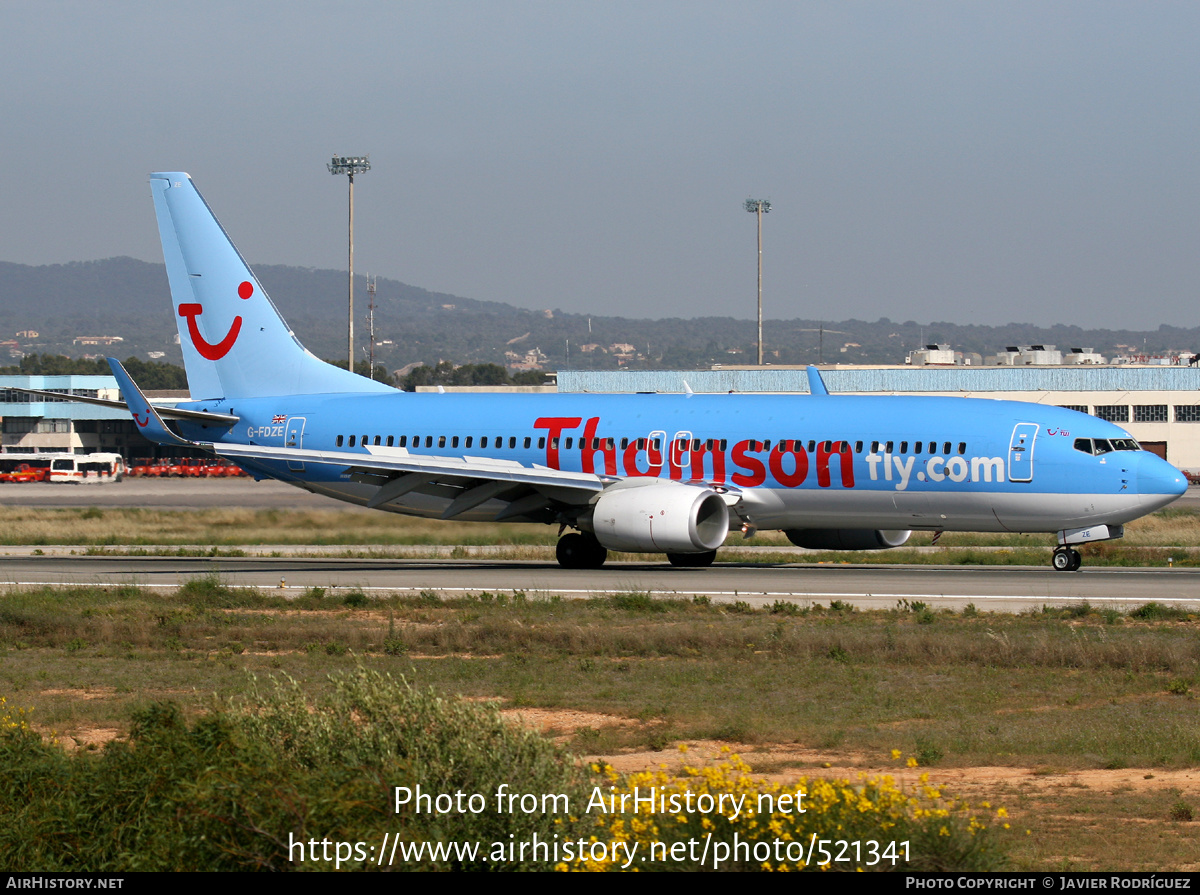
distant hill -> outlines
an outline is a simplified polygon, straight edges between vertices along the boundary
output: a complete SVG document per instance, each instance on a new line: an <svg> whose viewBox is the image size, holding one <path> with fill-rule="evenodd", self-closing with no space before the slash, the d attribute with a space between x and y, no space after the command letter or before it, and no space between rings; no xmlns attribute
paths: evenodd
<svg viewBox="0 0 1200 895"><path fill-rule="evenodd" d="M437 293L381 277L377 286L376 337L378 362L394 370L417 362L492 363L511 365L529 355L546 368L695 368L717 363L744 363L754 361L754 322L732 318L636 319L522 309L510 305ZM123 258L35 267L0 261L0 342L15 339L21 351L79 356L107 352L124 358L164 351L165 360L180 363L164 265ZM993 327L940 323L894 322L886 318L876 321L767 320L764 324L764 339L770 363L902 363L907 352L926 343L948 343L957 350L986 355L1013 344L1057 344L1060 348L1091 347L1107 355L1129 351L1153 353L1200 349L1200 327L1161 326L1149 331L1086 330L1078 326L1017 324ZM261 264L254 271L303 343L318 356L341 359L345 352L345 272ZM355 286L357 343L365 349L367 340L365 279ZM110 348L75 345L77 336L120 336L124 340ZM37 330L37 339L16 338L17 331Z"/></svg>

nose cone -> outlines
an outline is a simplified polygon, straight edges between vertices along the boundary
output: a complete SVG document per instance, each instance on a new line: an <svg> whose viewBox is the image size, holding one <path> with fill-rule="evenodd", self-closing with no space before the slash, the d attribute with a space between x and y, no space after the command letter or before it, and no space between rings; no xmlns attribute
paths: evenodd
<svg viewBox="0 0 1200 895"><path fill-rule="evenodd" d="M1188 482L1182 473L1172 465L1151 453L1143 452L1138 456L1137 483L1138 494L1144 499L1144 506L1155 509L1166 505L1183 495L1188 487Z"/></svg>

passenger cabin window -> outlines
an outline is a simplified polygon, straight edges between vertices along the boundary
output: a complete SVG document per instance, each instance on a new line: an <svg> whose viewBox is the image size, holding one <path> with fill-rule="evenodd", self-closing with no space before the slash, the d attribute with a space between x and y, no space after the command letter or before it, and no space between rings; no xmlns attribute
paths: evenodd
<svg viewBox="0 0 1200 895"><path fill-rule="evenodd" d="M339 434L336 438L336 446L339 447L343 446L344 436Z"/></svg>
<svg viewBox="0 0 1200 895"><path fill-rule="evenodd" d="M352 435L349 438L349 446L354 448L356 441L356 436Z"/></svg>

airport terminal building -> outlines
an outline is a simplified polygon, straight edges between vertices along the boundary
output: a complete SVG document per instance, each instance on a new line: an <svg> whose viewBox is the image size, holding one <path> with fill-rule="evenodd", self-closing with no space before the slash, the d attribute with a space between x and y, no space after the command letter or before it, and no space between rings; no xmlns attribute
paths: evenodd
<svg viewBox="0 0 1200 895"><path fill-rule="evenodd" d="M142 437L127 411L68 401L66 394L120 400L115 378L110 375L0 375L0 449L6 454L64 453L85 454L100 452L120 453L128 459L131 453L152 454L156 446ZM63 393L64 399L50 399L16 391L15 386Z"/></svg>

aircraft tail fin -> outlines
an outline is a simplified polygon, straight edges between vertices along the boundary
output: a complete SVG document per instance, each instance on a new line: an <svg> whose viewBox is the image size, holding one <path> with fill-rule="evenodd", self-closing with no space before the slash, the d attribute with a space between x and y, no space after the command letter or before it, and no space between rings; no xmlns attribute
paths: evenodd
<svg viewBox="0 0 1200 895"><path fill-rule="evenodd" d="M170 172L151 174L151 186L191 397L196 400L316 393L391 391L390 387L322 362L300 344L186 173Z"/></svg>

